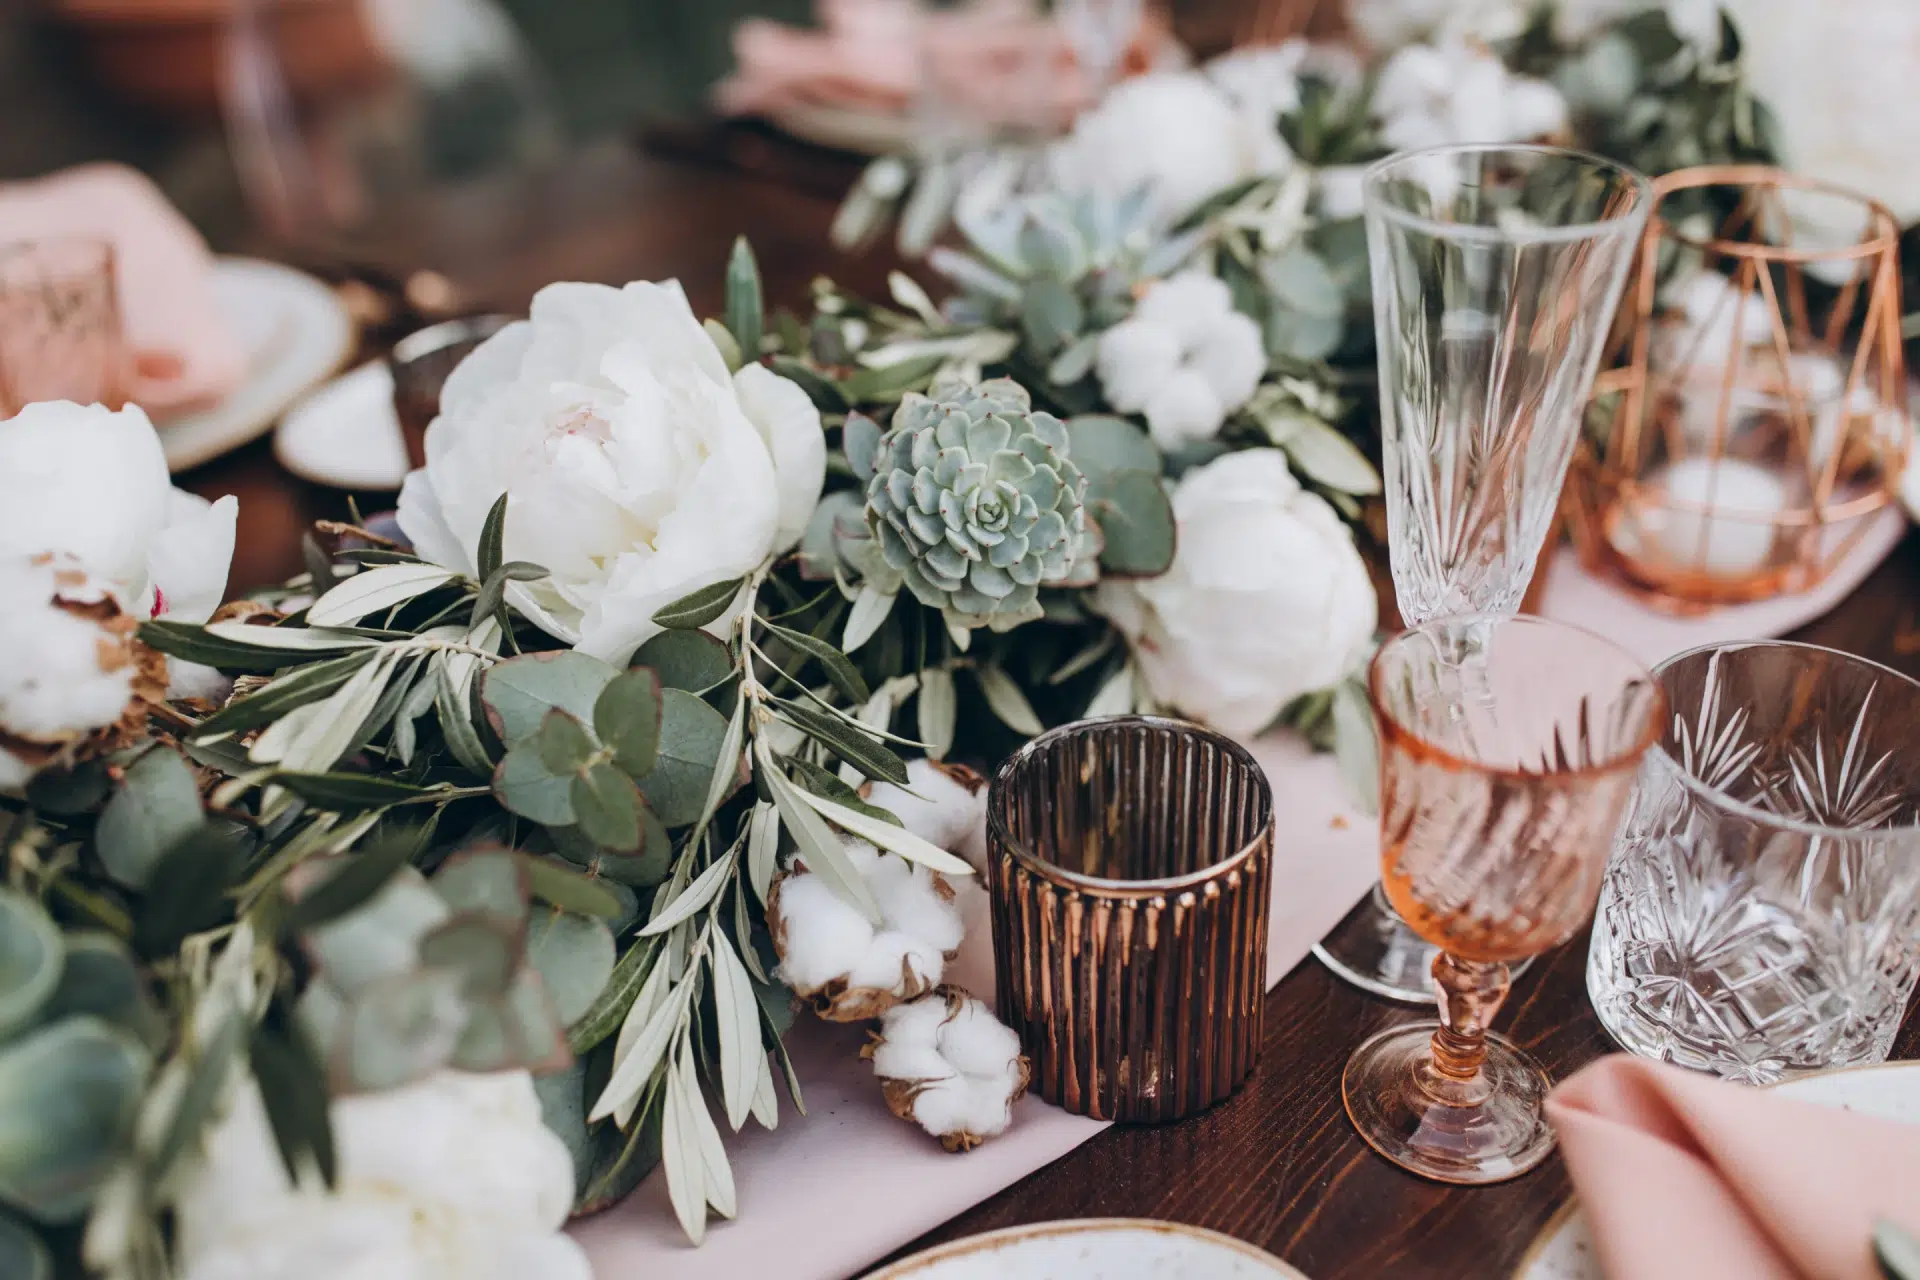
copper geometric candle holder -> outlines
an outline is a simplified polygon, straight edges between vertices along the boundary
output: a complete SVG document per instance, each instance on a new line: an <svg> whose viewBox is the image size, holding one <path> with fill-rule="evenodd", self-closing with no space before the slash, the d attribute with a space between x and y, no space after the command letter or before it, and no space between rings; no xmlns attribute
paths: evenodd
<svg viewBox="0 0 1920 1280"><path fill-rule="evenodd" d="M1705 166L1656 179L1654 208L1612 338L1612 368L1599 376L1562 512L1586 568L1619 573L1652 602L1679 611L1806 590L1821 581L1865 533L1872 515L1893 499L1911 438L1900 330L1899 223L1884 206L1834 187L1764 166ZM1732 209L1716 225L1703 208Z"/></svg>

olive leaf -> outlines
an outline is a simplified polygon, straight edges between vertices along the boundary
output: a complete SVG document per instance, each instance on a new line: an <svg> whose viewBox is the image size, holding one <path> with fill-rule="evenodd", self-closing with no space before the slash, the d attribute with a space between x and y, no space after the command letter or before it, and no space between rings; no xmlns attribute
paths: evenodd
<svg viewBox="0 0 1920 1280"><path fill-rule="evenodd" d="M736 239L730 255L726 274L725 301L726 327L737 344L743 360L751 363L759 358L764 322L764 307L761 281L755 257L745 235Z"/></svg>
<svg viewBox="0 0 1920 1280"><path fill-rule="evenodd" d="M716 620L728 611L744 582L745 578L736 578L701 588L663 607L652 615L652 622L670 629L699 629Z"/></svg>

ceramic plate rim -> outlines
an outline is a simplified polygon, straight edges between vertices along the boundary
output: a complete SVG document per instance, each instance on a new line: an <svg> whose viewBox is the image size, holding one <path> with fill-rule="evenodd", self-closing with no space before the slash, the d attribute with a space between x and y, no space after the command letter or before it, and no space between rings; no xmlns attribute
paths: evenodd
<svg viewBox="0 0 1920 1280"><path fill-rule="evenodd" d="M1533 1238L1510 1273L1510 1280L1525 1280L1544 1252L1565 1228L1579 1209L1578 1197L1570 1193L1568 1199L1560 1205ZM1782 1089L1810 1081L1830 1079L1835 1077L1883 1072L1892 1073L1908 1071L1920 1074L1920 1059L1902 1059L1870 1064L1860 1064L1817 1072L1762 1086L1766 1090Z"/></svg>
<svg viewBox="0 0 1920 1280"><path fill-rule="evenodd" d="M1144 1218L1104 1217L1054 1220L1013 1226L950 1241L918 1253L868 1275L865 1280L909 1280L931 1265L1019 1241L1080 1234L1129 1230L1146 1230L1184 1236L1224 1246L1290 1280L1309 1280L1304 1274L1281 1258L1244 1240L1212 1229L1179 1222Z"/></svg>

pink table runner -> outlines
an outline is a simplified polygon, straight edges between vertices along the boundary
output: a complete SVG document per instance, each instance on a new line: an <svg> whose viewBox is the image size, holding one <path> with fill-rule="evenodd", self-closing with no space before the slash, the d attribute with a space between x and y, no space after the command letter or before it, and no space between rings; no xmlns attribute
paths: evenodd
<svg viewBox="0 0 1920 1280"><path fill-rule="evenodd" d="M952 1155L884 1110L869 1067L855 1056L865 1032L802 1018L788 1042L810 1111L803 1121L783 1101L782 1126L772 1133L754 1127L728 1142L738 1189L740 1221L714 1223L698 1250L685 1243L666 1199L664 1175L656 1171L630 1200L573 1228L602 1280L757 1279L776 1266L786 1280L834 1280L850 1276L1081 1144L1107 1126L1023 1099L1010 1132L965 1155ZM1268 986L1276 985L1368 890L1378 875L1375 820L1359 811L1330 756L1315 755L1292 734L1273 734L1251 745L1271 782L1278 821L1268 963ZM1899 541L1907 525L1903 513L1889 510L1820 589L1802 596L1729 608L1686 620L1652 613L1617 588L1587 576L1567 550L1550 583L1542 612L1610 636L1650 662L1705 643L1783 634L1821 616L1857 587ZM950 979L992 1002L993 980L985 895L968 892L968 940ZM823 1217L828 1187L836 1204L860 1206L857 1213Z"/></svg>

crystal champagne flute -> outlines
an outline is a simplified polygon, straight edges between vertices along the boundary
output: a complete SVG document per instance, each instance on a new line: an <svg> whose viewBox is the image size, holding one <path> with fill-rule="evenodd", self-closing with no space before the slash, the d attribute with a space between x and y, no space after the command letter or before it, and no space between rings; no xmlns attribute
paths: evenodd
<svg viewBox="0 0 1920 1280"><path fill-rule="evenodd" d="M1665 700L1653 675L1633 656L1584 630L1527 616L1481 614L1442 619L1413 628L1383 645L1369 669L1369 692L1381 738L1381 833L1383 877L1389 899L1416 934L1441 949L1433 969L1440 1019L1388 1028L1356 1049L1342 1078L1346 1109L1363 1138L1396 1164L1429 1178L1467 1184L1498 1181L1523 1173L1545 1157L1554 1141L1540 1109L1550 1083L1541 1065L1488 1027L1509 990L1510 965L1565 942L1591 915L1640 762L1661 728Z"/></svg>
<svg viewBox="0 0 1920 1280"><path fill-rule="evenodd" d="M1401 616L1410 626L1452 614L1516 612L1553 518L1606 336L1653 200L1649 181L1629 168L1583 154L1546 147L1465 145L1399 154L1375 164L1363 180L1379 369L1390 561ZM1379 889L1314 949L1338 975L1378 995L1431 1003L1434 948L1405 926Z"/></svg>

